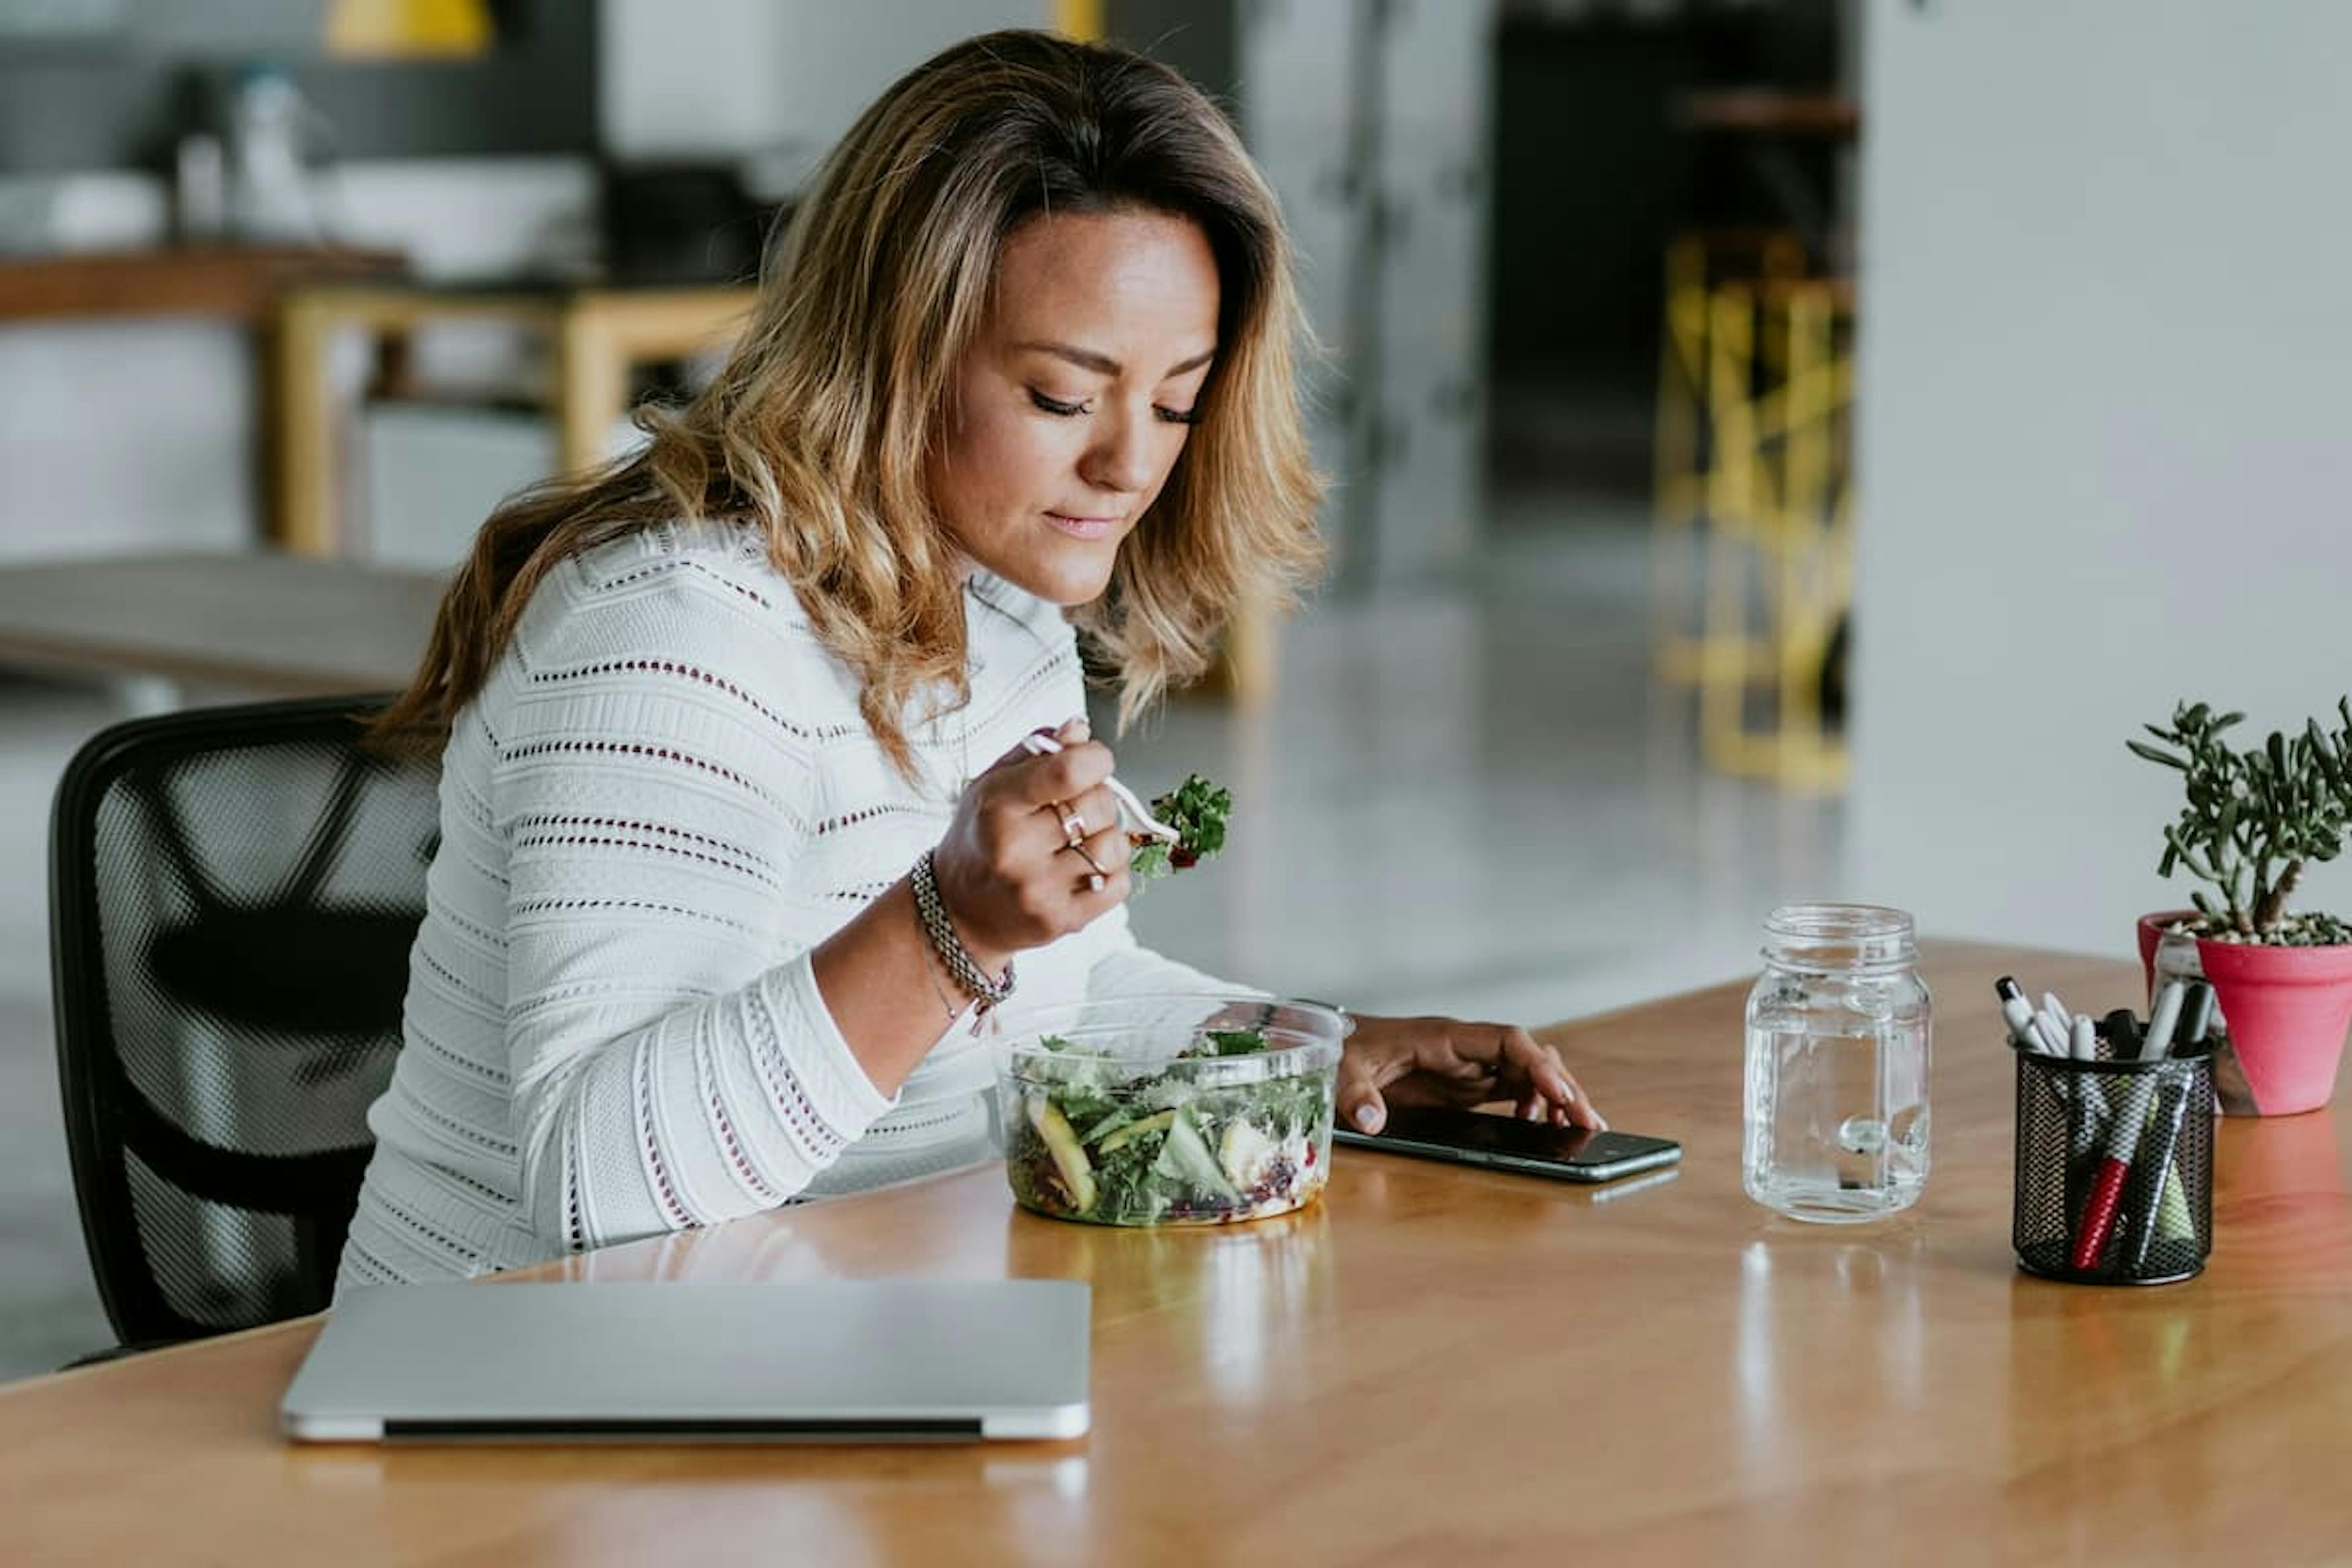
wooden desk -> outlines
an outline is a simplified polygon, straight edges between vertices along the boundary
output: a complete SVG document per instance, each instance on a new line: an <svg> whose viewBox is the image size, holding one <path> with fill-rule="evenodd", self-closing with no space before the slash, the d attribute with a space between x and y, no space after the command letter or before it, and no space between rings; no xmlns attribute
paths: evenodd
<svg viewBox="0 0 2352 1568"><path fill-rule="evenodd" d="M645 289L561 287L481 289L429 286L324 285L290 290L281 301L277 343L278 401L273 484L273 539L295 553L323 556L340 553L343 541L336 412L328 380L328 353L338 331L366 331L383 343L435 322L517 322L551 333L556 350L551 400L561 471L573 471L603 459L609 431L628 410L627 371L639 362L689 354L721 342L740 327L757 295L750 286Z"/></svg>
<svg viewBox="0 0 2352 1568"><path fill-rule="evenodd" d="M298 247L222 246L121 252L66 253L0 260L0 320L12 321L184 316L213 317L252 327L268 326L278 294L289 286L323 278L373 277L398 271L406 264L397 253Z"/></svg>
<svg viewBox="0 0 2352 1568"><path fill-rule="evenodd" d="M405 685L423 651L445 579L439 574L257 553L105 557L58 563L0 567L0 664L77 673L152 676L284 696L389 690Z"/></svg>
<svg viewBox="0 0 2352 1568"><path fill-rule="evenodd" d="M2352 1119L2337 1111L2221 1129L2214 1258L2199 1281L2144 1290L2065 1287L2020 1275L2009 1249L2012 1082L1990 985L2005 970L2100 1011L2137 994L2137 964L1954 946L1937 950L1934 1172L1919 1208L1875 1226L1813 1228L1770 1217L1739 1192L1740 984L1551 1029L1622 1126L1680 1136L1688 1156L1673 1180L1590 1190L1343 1150L1323 1203L1298 1215L1217 1232L1118 1232L1045 1221L1012 1210L998 1167L593 1255L548 1270L575 1279L916 1276L1083 1278L1095 1286L1095 1432L1069 1444L936 1448L294 1450L275 1436L275 1405L315 1331L304 1322L0 1389L0 1560L691 1561L1360 1563L1879 1562L2316 1561L2352 1542L2352 1491L2339 1476L2352 1424Z"/></svg>

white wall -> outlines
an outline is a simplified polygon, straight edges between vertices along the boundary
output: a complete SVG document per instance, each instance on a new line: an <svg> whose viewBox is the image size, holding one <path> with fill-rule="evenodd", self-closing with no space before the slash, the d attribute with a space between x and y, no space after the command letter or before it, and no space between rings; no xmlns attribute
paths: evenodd
<svg viewBox="0 0 2352 1568"><path fill-rule="evenodd" d="M776 160L767 182L783 189L799 183L871 100L906 70L961 37L1002 26L1052 26L1057 7L1051 0L889 0L881 5L829 0L606 0L599 6L600 120L605 146L630 158L768 153Z"/></svg>
<svg viewBox="0 0 2352 1568"><path fill-rule="evenodd" d="M2352 205L2345 198L2343 159L2352 145L2352 7L2336 0L2080 0L2056 6L2032 0L1873 0L1866 42L1853 882L1918 913L1924 930L2128 953L2137 913L2185 903L2188 882L2156 879L2160 827L2179 808L2173 776L2126 754L2124 738L2186 696L2250 710L2249 728L2294 727L2352 685ZM2352 913L2352 880L2340 862L2315 880L2321 900Z"/></svg>

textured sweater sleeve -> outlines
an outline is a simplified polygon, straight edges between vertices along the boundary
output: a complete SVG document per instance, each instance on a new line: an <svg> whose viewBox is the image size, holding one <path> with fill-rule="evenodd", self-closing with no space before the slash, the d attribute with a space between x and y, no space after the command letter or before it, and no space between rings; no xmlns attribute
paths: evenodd
<svg viewBox="0 0 2352 1568"><path fill-rule="evenodd" d="M794 718L795 681L817 656L751 614L723 585L686 580L654 595L604 596L542 618L537 639L518 638L513 700L499 716L493 805L509 858L506 1035L521 1201L539 1237L570 1250L745 1215L791 1199L892 1104L867 1079L820 998L808 952L784 938L794 883L787 872L810 838L816 732Z"/></svg>

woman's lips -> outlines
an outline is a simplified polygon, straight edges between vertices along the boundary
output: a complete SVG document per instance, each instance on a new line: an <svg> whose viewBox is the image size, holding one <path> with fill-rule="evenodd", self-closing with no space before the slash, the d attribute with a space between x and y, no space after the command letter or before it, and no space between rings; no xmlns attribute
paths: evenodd
<svg viewBox="0 0 2352 1568"><path fill-rule="evenodd" d="M1082 540L1100 540L1113 535L1121 524L1118 518L1078 517L1049 511L1045 514L1051 524L1063 532Z"/></svg>

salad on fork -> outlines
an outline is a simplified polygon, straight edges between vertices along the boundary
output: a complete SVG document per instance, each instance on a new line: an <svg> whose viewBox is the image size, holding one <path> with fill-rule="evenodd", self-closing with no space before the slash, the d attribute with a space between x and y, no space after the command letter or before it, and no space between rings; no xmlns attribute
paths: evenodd
<svg viewBox="0 0 2352 1568"><path fill-rule="evenodd" d="M1129 874L1138 885L1186 869L1223 848L1232 805L1231 792L1193 773L1174 790L1155 798L1148 806L1116 776L1105 781L1119 806L1131 847ZM1034 732L1024 738L1023 745L1034 754L1053 754L1064 749L1050 733Z"/></svg>

